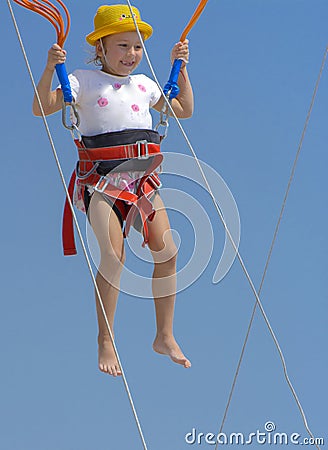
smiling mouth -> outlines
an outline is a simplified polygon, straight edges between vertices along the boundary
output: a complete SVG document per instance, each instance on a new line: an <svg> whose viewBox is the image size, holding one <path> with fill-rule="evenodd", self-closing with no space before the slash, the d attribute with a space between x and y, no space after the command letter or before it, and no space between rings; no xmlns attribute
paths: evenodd
<svg viewBox="0 0 328 450"><path fill-rule="evenodd" d="M135 63L134 61L132 62L121 61L122 64L127 67L132 67Z"/></svg>

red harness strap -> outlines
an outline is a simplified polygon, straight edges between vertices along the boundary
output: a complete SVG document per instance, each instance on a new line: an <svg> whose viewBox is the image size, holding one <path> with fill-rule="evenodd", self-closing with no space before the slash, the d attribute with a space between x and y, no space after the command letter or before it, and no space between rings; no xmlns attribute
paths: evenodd
<svg viewBox="0 0 328 450"><path fill-rule="evenodd" d="M160 152L160 145L144 141L140 141L134 144L102 148L85 148L81 142L76 140L79 155L78 172L74 171L70 180L68 190L71 200L73 200L73 196L76 177L78 177L81 184L85 186L91 186L98 192L103 193L112 198L114 203L117 200L125 202L128 207L125 219L126 223L124 231L124 238L128 235L131 226L139 213L141 217L143 228L144 241L143 246L148 243L148 231L147 220L153 220L155 213L152 203L149 199L154 191L161 185L157 174L153 172L159 167L163 160L163 156ZM124 161L145 161L147 167L142 177L139 181L137 190L135 194L118 188L109 183L109 179L105 176L100 175L97 171L99 164L104 161L116 161L120 164L120 160ZM77 253L75 245L73 222L73 215L67 198L64 209L62 235L64 255L73 255ZM125 171L123 163L122 171Z"/></svg>

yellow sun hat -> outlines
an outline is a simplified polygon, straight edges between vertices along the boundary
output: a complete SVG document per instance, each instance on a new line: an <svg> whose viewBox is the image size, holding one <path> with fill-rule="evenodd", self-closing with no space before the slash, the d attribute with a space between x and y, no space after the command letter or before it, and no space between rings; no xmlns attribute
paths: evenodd
<svg viewBox="0 0 328 450"><path fill-rule="evenodd" d="M105 36L123 32L136 31L136 29L132 15L128 5L115 4L117 5L104 5L99 7L94 18L94 31L87 35L86 39L89 44L94 46L97 40ZM153 30L151 26L141 20L140 12L136 7L132 7L136 22L141 33L143 34L144 40L148 39L152 34Z"/></svg>

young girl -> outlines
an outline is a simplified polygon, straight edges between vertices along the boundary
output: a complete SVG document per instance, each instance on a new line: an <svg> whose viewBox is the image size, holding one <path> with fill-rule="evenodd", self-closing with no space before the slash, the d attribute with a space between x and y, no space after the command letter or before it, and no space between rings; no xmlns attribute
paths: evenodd
<svg viewBox="0 0 328 450"><path fill-rule="evenodd" d="M95 47L96 59L101 64L101 70L78 70L69 76L74 99L80 118L79 130L85 139L109 139L113 146L118 138L124 144L136 143L135 135L137 131L137 140L153 141L152 122L149 107L161 112L164 100L155 82L144 75L130 75L138 67L143 55L143 49L128 5L104 5L99 8L94 19L94 30L86 38L87 42ZM154 260L153 280L152 285L156 316L157 333L153 345L155 352L168 356L176 363L188 368L192 365L182 352L173 335L173 322L175 298L177 250L171 235L169 220L161 196L157 192L151 199L155 213L151 220L147 220L148 232L148 245ZM84 202L88 217L99 244L101 256L96 281L112 331L119 289L119 283L122 267L125 259L122 208L122 200L120 206L105 194L89 187L84 192ZM46 67L38 85L38 90L45 114L49 115L61 109L63 98L61 89L52 90L52 82L56 64L65 63L67 53L55 43L49 51ZM172 100L172 107L178 118L189 118L193 111L193 94L186 67L189 57L188 40L175 44L171 53L171 60L182 59L183 61L178 81L180 91L177 97ZM121 371L113 349L99 303L96 298L99 331L98 338L98 358L100 370L114 376L120 375ZM140 172L122 172L108 174L111 185L120 186L123 181L127 192L135 192ZM139 10L133 6L133 13L144 41L152 35L152 27L141 19ZM32 110L37 117L41 114L35 97ZM136 219L134 226L141 231Z"/></svg>

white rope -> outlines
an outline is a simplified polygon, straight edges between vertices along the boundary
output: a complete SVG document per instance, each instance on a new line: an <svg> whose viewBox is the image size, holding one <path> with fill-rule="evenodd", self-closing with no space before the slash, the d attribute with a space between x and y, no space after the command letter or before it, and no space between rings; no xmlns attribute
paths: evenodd
<svg viewBox="0 0 328 450"><path fill-rule="evenodd" d="M328 52L328 47L327 45L322 60L321 65L314 89L300 140L292 167L286 190L273 236L272 240L266 261L260 284L258 291L258 296L261 293L273 251L273 250L280 226L284 212L292 182L295 174L297 164L305 136L314 104L324 67ZM254 319L257 306L257 302L255 302L242 348L230 391L220 427L219 433L221 433L226 420L227 415L238 376L248 340ZM284 372L286 377L287 371L284 363ZM307 430L310 435L310 431L307 428ZM296 397L296 402L299 402ZM305 426L307 427L306 421Z"/></svg>
<svg viewBox="0 0 328 450"><path fill-rule="evenodd" d="M38 93L37 87L34 79L25 48L13 9L10 0L7 1L8 6L15 29L27 68L38 104L52 151L65 192L73 217L74 222L82 248L83 252L91 277L102 312L115 354L122 373L122 378L124 385L132 411L142 443L144 450L147 450L147 447L144 436L137 413L125 374L119 355L114 339L112 331L106 315L106 313L92 268L91 264L80 228L77 219L71 199L68 190L63 172L54 143L42 105L42 103Z"/></svg>
<svg viewBox="0 0 328 450"><path fill-rule="evenodd" d="M303 421L306 430L310 437L314 439L314 436L310 429L303 409L299 399L291 381L288 375L286 361L278 340L263 307L261 300L243 260L236 244L225 222L224 218L213 193L199 160L195 151L182 125L165 95L158 80L151 62L141 34L134 16L130 0L126 0L131 12L138 35L143 47L144 53L152 75L162 94L172 115L176 122L190 150L200 172L209 194L213 202L215 208L230 241L236 253L236 256L239 262L256 300L255 305L259 308L271 336L278 352L282 365L287 384L295 400ZM316 445L317 449L320 450L320 446ZM217 450L218 441L215 447ZM232 391L234 389L234 382Z"/></svg>

